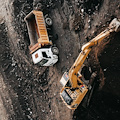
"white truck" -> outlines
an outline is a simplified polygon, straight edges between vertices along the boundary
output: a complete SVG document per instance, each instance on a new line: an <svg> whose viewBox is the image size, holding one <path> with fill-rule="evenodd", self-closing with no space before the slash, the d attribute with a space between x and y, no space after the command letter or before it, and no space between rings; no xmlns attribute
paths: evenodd
<svg viewBox="0 0 120 120"><path fill-rule="evenodd" d="M48 17L44 19L43 12L39 11L36 11L34 10L30 12L25 18L26 19L24 19L27 25L28 32L30 40L30 47L29 45L30 54L32 55L32 59L34 63L35 64L39 64L41 66L51 66L55 64L58 60L58 54L59 52L57 47L53 46L52 41L48 39L50 39L47 29L49 29L49 28L52 24L52 20L49 18Z"/></svg>

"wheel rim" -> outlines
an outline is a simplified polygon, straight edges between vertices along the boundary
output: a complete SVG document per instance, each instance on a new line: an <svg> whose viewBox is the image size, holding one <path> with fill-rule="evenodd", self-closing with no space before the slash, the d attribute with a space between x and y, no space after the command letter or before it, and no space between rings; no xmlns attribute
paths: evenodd
<svg viewBox="0 0 120 120"><path fill-rule="evenodd" d="M50 18L46 18L46 24L50 26L52 25L52 20Z"/></svg>
<svg viewBox="0 0 120 120"><path fill-rule="evenodd" d="M58 48L53 47L52 50L54 54L58 54Z"/></svg>

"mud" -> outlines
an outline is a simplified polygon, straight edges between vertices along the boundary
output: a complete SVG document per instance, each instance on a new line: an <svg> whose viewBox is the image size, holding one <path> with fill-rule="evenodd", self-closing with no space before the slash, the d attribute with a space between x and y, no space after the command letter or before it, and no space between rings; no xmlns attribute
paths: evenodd
<svg viewBox="0 0 120 120"><path fill-rule="evenodd" d="M84 44L105 29L113 18L116 17L120 18L120 2L111 0L45 0L31 0L27 1L21 0L13 0L11 1L7 0L3 1L1 0L0 3L1 8L0 9L0 38L1 36L0 53L1 58L0 61L1 74L0 85L0 108L3 112L0 112L0 119L11 120L81 120L118 120L120 116L120 112L119 108L120 94L119 74L120 70L119 56L120 42L120 32L112 34L109 38L105 39L100 45L93 49L85 62L87 66L91 67L92 71L97 71L98 73L96 80L97 80L93 94L89 105L86 109L81 105L74 111L67 108L63 103L59 95L61 87L59 81L62 75L66 71L68 71L72 64L73 64L79 53L83 44ZM36 65L33 65L29 51L28 47L30 43L24 18L32 9L37 9L42 10L44 14L48 13L53 21L53 34L58 36L58 40L54 39L53 43L56 44L59 49L59 60L57 64L52 67L40 67Z"/></svg>

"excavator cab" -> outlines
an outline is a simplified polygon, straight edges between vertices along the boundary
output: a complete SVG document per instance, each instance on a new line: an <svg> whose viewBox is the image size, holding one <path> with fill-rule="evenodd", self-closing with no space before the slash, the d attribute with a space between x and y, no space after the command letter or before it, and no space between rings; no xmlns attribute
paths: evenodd
<svg viewBox="0 0 120 120"><path fill-rule="evenodd" d="M88 90L88 89L87 85L83 84L82 80L80 83L82 84L78 84L77 88L74 89L70 86L72 86L70 82L69 77L67 72L65 72L62 77L60 81L60 83L61 83L63 87L60 93L60 96L61 98L67 106L68 108L72 109L76 109L76 108L79 104L79 103L86 94ZM80 81L79 79L78 81Z"/></svg>
<svg viewBox="0 0 120 120"><path fill-rule="evenodd" d="M71 105L72 100L73 101L69 94L68 94L66 90L68 88L66 88L63 90L62 88L61 93L61 98L64 99L65 103L68 103L66 104ZM71 86L69 81L69 77L67 72L65 72L62 77L60 81L60 82L62 85L63 86L70 87Z"/></svg>

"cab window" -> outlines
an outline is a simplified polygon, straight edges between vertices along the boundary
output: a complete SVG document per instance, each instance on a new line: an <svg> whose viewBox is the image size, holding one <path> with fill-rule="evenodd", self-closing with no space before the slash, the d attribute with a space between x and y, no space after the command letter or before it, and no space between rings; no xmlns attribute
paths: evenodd
<svg viewBox="0 0 120 120"><path fill-rule="evenodd" d="M42 52L43 57L48 58L48 57L46 53L47 52Z"/></svg>
<svg viewBox="0 0 120 120"><path fill-rule="evenodd" d="M40 66L42 66L49 61L47 59L43 59L39 62Z"/></svg>

